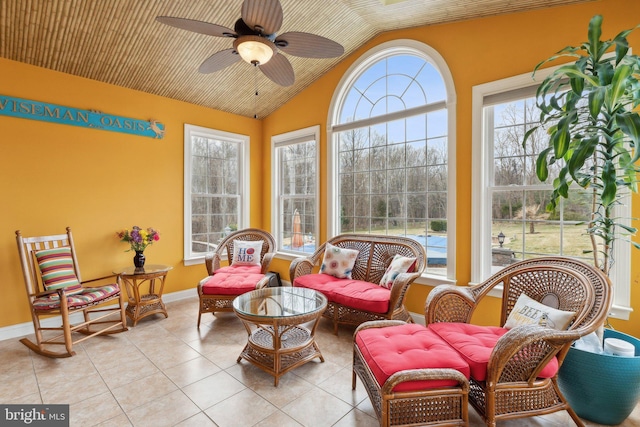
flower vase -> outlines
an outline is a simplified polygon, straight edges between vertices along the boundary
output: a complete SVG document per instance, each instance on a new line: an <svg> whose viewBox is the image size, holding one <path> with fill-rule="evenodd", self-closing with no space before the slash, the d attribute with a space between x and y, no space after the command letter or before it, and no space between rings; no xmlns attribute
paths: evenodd
<svg viewBox="0 0 640 427"><path fill-rule="evenodd" d="M136 253L133 259L134 265L137 268L143 268L145 263L145 256L143 252L144 251L135 251Z"/></svg>

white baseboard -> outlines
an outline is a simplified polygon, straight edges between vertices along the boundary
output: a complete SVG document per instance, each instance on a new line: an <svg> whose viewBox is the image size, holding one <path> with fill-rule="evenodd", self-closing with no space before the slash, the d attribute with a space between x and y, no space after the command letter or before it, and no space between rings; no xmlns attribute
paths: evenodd
<svg viewBox="0 0 640 427"><path fill-rule="evenodd" d="M28 335L34 334L34 329L32 321L0 328L0 341L21 337ZM166 303L177 301L196 296L197 296L195 288L186 290L174 292L163 295L162 299ZM60 326L60 321L57 317L41 320L41 326L46 327L56 327ZM77 323L82 322L83 318L81 313L75 313L70 316L71 323Z"/></svg>

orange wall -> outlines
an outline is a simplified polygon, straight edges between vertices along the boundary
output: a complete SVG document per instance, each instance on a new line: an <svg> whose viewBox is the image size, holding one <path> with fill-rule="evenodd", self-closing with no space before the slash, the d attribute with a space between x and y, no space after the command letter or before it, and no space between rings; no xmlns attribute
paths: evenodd
<svg viewBox="0 0 640 427"><path fill-rule="evenodd" d="M610 38L623 29L631 28L640 23L640 3L636 0L602 0L571 6L550 8L536 11L384 33L369 42L288 103L264 120L264 136L266 145L272 135L318 124L322 127L320 173L322 202L320 240L325 241L327 232L324 226L326 215L326 129L329 103L337 85L348 67L369 49L386 41L397 39L415 39L433 47L444 57L452 74L457 96L457 163L455 167L457 172L456 277L458 284L467 284L470 279L471 251L470 245L471 225L471 154L472 90L473 86L520 74L531 72L536 64L567 45L575 45L586 39L588 22L594 14L604 15L603 37ZM407 305L410 310L421 314L429 286L413 285L407 295ZM499 304L493 298L476 314L474 321L489 324L498 322ZM635 312L628 322L613 321L615 327L630 333L640 334L640 314ZM632 272L633 300L640 309L640 266L635 261ZM640 29L630 36L630 44L640 51ZM288 263L281 260L276 267L286 276ZM634 198L635 217L639 217L639 197ZM265 224L270 224L270 208L265 206ZM270 182L266 181L262 187L266 197L270 192ZM640 259L640 252L633 252L635 259Z"/></svg>
<svg viewBox="0 0 640 427"><path fill-rule="evenodd" d="M165 292L193 289L195 296L195 285L206 273L205 265L183 266L183 123L250 135L251 140L251 187L260 188L263 167L262 122L251 119L11 61L0 59L0 94L145 120L154 119L166 124L164 139L155 139L99 130L0 116L0 194L2 202L0 213L0 267L3 295L0 299L0 327L30 321L14 232L19 229L27 236L64 233L66 225L72 227L83 278L87 279L108 274L116 267L132 265L133 252L125 252L128 246L115 237L115 231L135 225L158 228L162 238L145 251L148 263L170 264L174 270L168 274ZM251 226L262 227L263 200L260 191L251 191Z"/></svg>

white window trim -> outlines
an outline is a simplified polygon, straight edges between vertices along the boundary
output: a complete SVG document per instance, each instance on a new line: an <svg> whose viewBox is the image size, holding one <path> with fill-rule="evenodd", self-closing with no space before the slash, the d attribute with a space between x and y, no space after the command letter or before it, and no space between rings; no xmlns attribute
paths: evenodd
<svg viewBox="0 0 640 427"><path fill-rule="evenodd" d="M271 162L272 166L271 170L272 194L271 206L276 208L272 209L271 228L278 243L278 257L291 260L309 254L301 251L283 250L281 247L280 237L282 232L280 224L280 218L281 216L279 198L280 198L279 185L281 178L280 174L279 161L277 157L276 149L288 145L314 140L316 144L316 154L315 165L317 176L315 182L315 205L319 211L320 203L320 179L319 175L320 171L320 125L313 126L277 135L272 136L271 141ZM319 241L320 212L316 212L314 224L316 241Z"/></svg>
<svg viewBox="0 0 640 427"><path fill-rule="evenodd" d="M444 58L433 48L419 41L407 39L399 39L383 43L367 51L349 67L335 89L328 112L327 127L327 237L334 237L338 232L339 217L336 208L335 196L338 192L336 176L338 160L336 131L350 128L345 124L337 125L340 115L340 109L343 104L349 89L364 69L368 68L374 63L390 55L405 54L419 56L434 66L441 74L446 88L447 96L446 105L448 124L448 156L447 167L448 171L447 220L447 273L446 277L430 274L424 274L416 283L432 285L446 283L455 283L456 261L455 243L456 229L456 94L452 75ZM374 123L369 119L349 123L350 127L355 128Z"/></svg>
<svg viewBox="0 0 640 427"><path fill-rule="evenodd" d="M191 173L192 169L191 138L192 135L213 139L219 139L239 143L240 147L239 183L240 193L240 222L238 225L239 229L248 227L250 219L250 180L248 175L250 170L250 137L247 135L236 134L184 123L184 197L183 201L184 213L183 264L186 266L204 263L204 254L194 255L191 250L191 237L192 233L191 210Z"/></svg>
<svg viewBox="0 0 640 427"><path fill-rule="evenodd" d="M486 163L493 148L488 142L488 135L484 133L484 115L483 100L487 96L539 84L558 67L550 67L538 70L533 79L531 72L475 86L472 90L472 206L471 259L471 284L479 283L490 276L490 263L491 252L480 249L490 247L491 235L491 206L486 195L491 177L491 166ZM616 262L610 275L611 282L614 284L613 303L610 313L611 317L628 320L631 310L631 276L630 271L631 263L631 245L617 238L615 248ZM631 216L631 206L616 209L616 215L627 218ZM501 297L501 289L494 289L489 295Z"/></svg>

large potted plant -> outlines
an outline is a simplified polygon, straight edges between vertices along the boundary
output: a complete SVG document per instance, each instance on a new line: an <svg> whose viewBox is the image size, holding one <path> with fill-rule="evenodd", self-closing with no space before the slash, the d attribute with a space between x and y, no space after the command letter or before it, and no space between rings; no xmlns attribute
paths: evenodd
<svg viewBox="0 0 640 427"><path fill-rule="evenodd" d="M546 182L549 178L549 167L555 164L559 175L553 179L553 191L548 209L555 209L561 197L567 198L572 184L590 190L592 197L592 210L586 230L590 239L594 264L608 276L614 259L614 241L621 238L630 240L635 247L640 246L629 239L637 230L629 225L628 219L617 218L614 213L615 206L621 204L630 192L637 192L640 151L640 57L632 55L626 38L634 29L624 30L610 40L601 41L602 16L598 15L591 19L588 30L588 40L575 47L569 46L537 65L534 71L548 62L567 57L574 61L559 67L543 80L537 91L537 104L540 110L540 126L529 130L525 136L523 146L538 128L546 129L549 135L549 144L537 157L536 171L539 179ZM623 357L597 353L571 348L559 372L559 386L572 407L580 417L603 424L618 424L626 418L636 405L640 396L640 341L633 337L616 331L604 330L604 337L615 337L633 343L636 348L636 357Z"/></svg>

